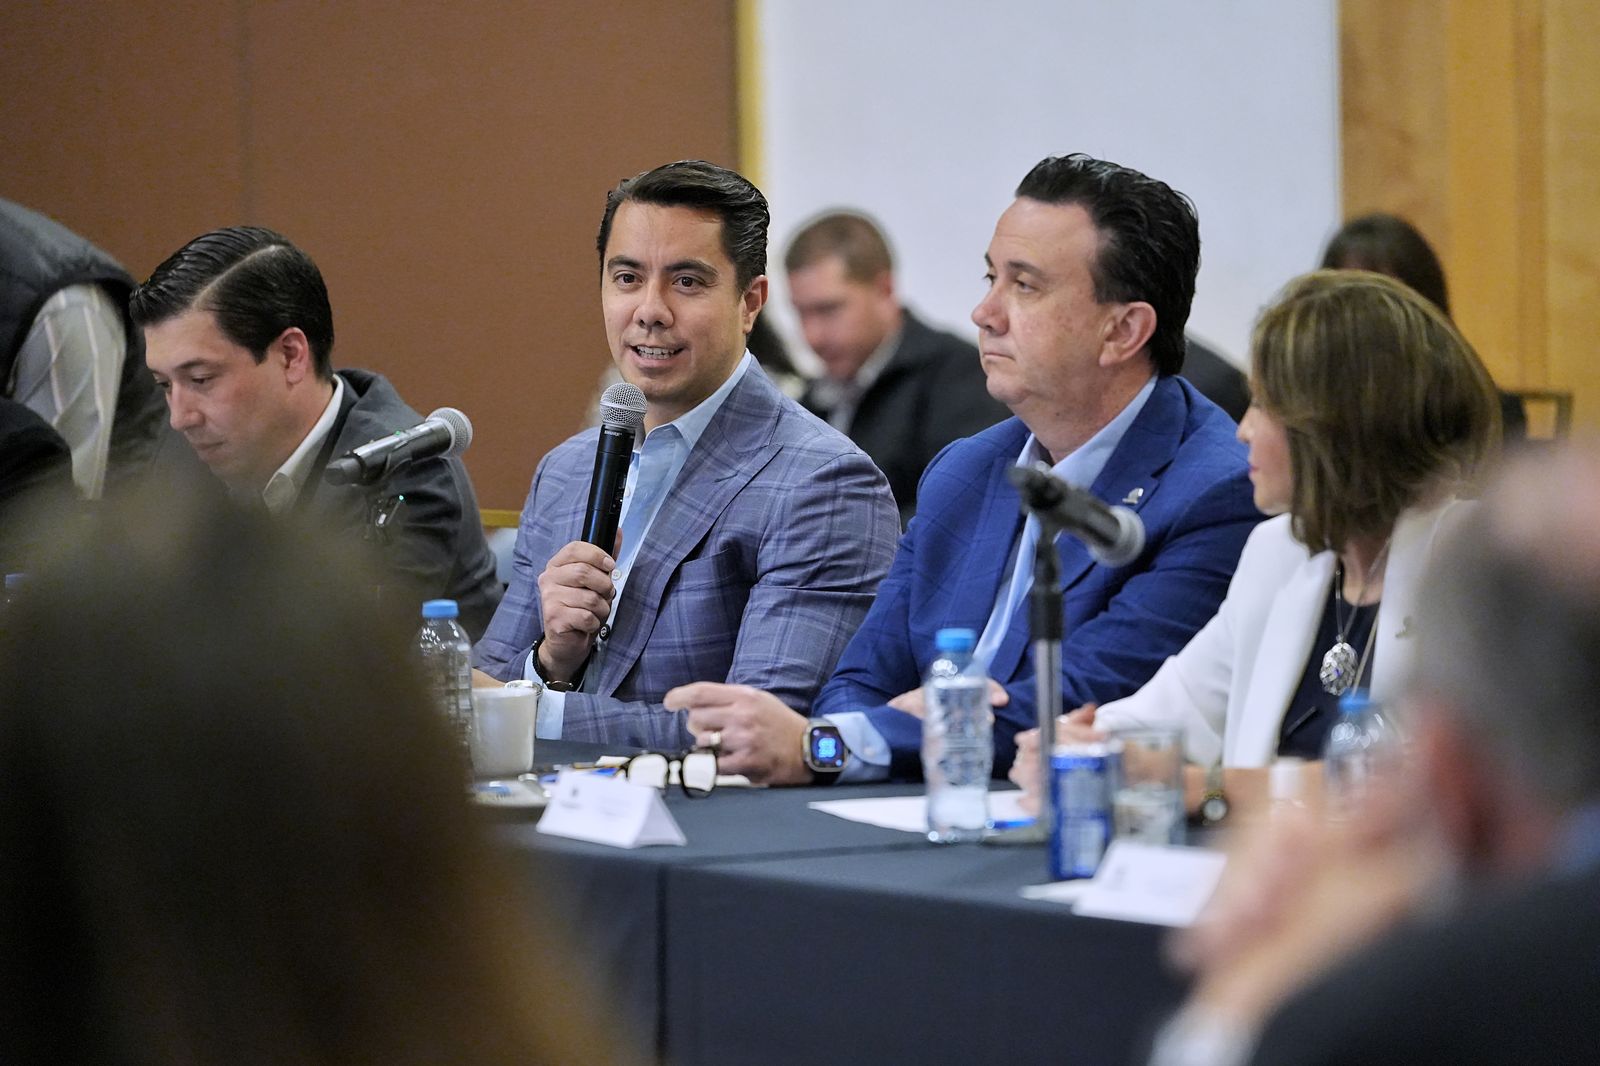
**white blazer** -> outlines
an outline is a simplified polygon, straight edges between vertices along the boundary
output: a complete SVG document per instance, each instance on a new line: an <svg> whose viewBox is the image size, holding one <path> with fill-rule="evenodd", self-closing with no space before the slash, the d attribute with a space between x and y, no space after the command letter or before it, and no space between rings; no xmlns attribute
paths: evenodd
<svg viewBox="0 0 1600 1066"><path fill-rule="evenodd" d="M1290 535L1290 518L1285 514L1258 525L1246 543L1226 596L1217 613L1180 652L1169 658L1147 684L1130 696L1100 707L1095 726L1107 729L1155 727L1182 729L1189 760L1206 766L1220 760L1229 767L1264 767L1275 758L1282 719L1303 675L1326 604L1335 567L1335 553L1326 550L1313 555ZM1474 503L1452 499L1429 509L1404 512L1394 530L1377 619L1370 688L1376 700L1392 697L1405 674L1412 648L1412 617L1418 581L1440 535L1466 515Z"/></svg>

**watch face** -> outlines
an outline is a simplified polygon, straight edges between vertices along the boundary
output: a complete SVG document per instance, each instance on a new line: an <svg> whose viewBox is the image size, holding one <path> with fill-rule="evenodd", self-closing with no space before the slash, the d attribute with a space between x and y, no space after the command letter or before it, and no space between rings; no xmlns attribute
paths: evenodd
<svg viewBox="0 0 1600 1066"><path fill-rule="evenodd" d="M811 769L825 771L842 769L845 764L847 752L839 731L835 726L824 723L817 723L808 727L807 740L807 761Z"/></svg>
<svg viewBox="0 0 1600 1066"><path fill-rule="evenodd" d="M1212 795L1204 798L1200 807L1200 813L1203 820L1210 825L1222 821L1228 813L1229 809L1228 801L1220 795Z"/></svg>

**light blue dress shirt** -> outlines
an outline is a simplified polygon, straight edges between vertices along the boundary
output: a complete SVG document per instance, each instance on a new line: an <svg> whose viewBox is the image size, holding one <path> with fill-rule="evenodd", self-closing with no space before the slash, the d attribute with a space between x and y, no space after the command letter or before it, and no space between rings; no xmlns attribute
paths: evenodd
<svg viewBox="0 0 1600 1066"><path fill-rule="evenodd" d="M1039 536L1039 521L1030 514L1013 549L1009 580L998 590L994 608L974 650L974 657L988 667L1020 603L1032 586L1032 555ZM1052 467L1052 474L1072 484L1085 487L1093 485L1154 390L1156 380L1153 376L1121 411L1085 443ZM828 715L827 720L837 726L852 756L840 776L841 782L865 782L886 779L890 762L890 748L865 713L853 711ZM1050 461L1048 454L1031 433L1018 458L1018 466Z"/></svg>
<svg viewBox="0 0 1600 1066"><path fill-rule="evenodd" d="M753 357L747 352L726 381L710 396L682 416L649 432L632 454L620 519L622 543L612 575L615 588L611 617L615 617L634 564L661 507L689 457L714 416L753 363ZM546 690L541 694L535 733L539 739L559 739L564 725L565 693ZM604 641L598 642L592 654L580 690L589 691L606 651ZM538 679L531 651L523 667L525 679Z"/></svg>

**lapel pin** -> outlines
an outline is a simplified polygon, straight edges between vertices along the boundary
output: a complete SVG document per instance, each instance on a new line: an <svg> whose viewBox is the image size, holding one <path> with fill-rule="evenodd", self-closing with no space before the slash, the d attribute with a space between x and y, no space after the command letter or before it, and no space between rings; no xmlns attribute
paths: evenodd
<svg viewBox="0 0 1600 1066"><path fill-rule="evenodd" d="M1135 487L1127 493L1121 502L1128 505L1137 505L1142 498L1145 490L1141 487Z"/></svg>

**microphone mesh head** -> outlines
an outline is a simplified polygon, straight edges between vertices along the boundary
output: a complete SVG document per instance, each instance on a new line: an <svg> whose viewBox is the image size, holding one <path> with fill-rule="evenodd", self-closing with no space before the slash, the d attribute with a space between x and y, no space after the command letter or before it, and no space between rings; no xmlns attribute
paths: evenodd
<svg viewBox="0 0 1600 1066"><path fill-rule="evenodd" d="M451 444L444 457L460 456L466 450L472 441L473 429L470 421L466 415L456 408L443 407L434 411L428 416L428 420L438 420L447 426L451 435Z"/></svg>
<svg viewBox="0 0 1600 1066"><path fill-rule="evenodd" d="M642 426L646 411L646 397L636 385L625 382L616 382L605 389L600 400L600 410L602 423L611 428L631 430L636 436Z"/></svg>

